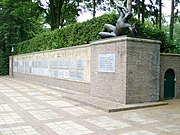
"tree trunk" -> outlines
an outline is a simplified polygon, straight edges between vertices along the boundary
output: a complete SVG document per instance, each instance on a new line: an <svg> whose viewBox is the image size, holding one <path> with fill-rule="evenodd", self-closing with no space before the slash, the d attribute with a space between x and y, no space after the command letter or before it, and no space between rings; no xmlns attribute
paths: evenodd
<svg viewBox="0 0 180 135"><path fill-rule="evenodd" d="M95 17L96 13L96 0L93 0L93 19Z"/></svg>
<svg viewBox="0 0 180 135"><path fill-rule="evenodd" d="M61 22L60 26L61 28L65 25L64 24L65 19L63 18L61 18Z"/></svg>
<svg viewBox="0 0 180 135"><path fill-rule="evenodd" d="M58 29L60 25L63 25L61 24L60 24L61 16L62 12L63 0L59 0L58 5L58 9L57 22L57 27L56 25L57 29Z"/></svg>
<svg viewBox="0 0 180 135"><path fill-rule="evenodd" d="M132 9L132 0L127 0L127 8L131 13Z"/></svg>
<svg viewBox="0 0 180 135"><path fill-rule="evenodd" d="M145 5L145 0L142 0L142 25L144 22L144 17Z"/></svg>
<svg viewBox="0 0 180 135"><path fill-rule="evenodd" d="M56 28L56 19L55 8L54 1L53 0L49 0L50 4L50 13L51 25L50 23L51 27L51 30L55 30Z"/></svg>
<svg viewBox="0 0 180 135"><path fill-rule="evenodd" d="M173 40L173 31L174 27L173 29L174 25L174 0L172 0L171 3L171 12L170 23L170 27L169 31L170 35L169 36L170 40Z"/></svg>
<svg viewBox="0 0 180 135"><path fill-rule="evenodd" d="M140 0L138 0L138 4L137 2L138 6L138 19L140 22L140 12L141 14L140 5Z"/></svg>
<svg viewBox="0 0 180 135"><path fill-rule="evenodd" d="M161 29L162 23L161 18L162 20L162 0L159 0L159 29Z"/></svg>

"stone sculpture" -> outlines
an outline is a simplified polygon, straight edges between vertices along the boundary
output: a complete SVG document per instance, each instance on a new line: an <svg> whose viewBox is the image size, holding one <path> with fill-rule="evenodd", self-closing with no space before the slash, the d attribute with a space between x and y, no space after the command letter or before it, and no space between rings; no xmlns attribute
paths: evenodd
<svg viewBox="0 0 180 135"><path fill-rule="evenodd" d="M117 7L117 10L120 16L119 17L117 21L116 26L109 24L105 24L103 28L102 32L99 33L99 36L102 38L107 38L119 36L123 35L124 31L124 30L128 28L130 31L132 36L136 35L135 34L135 25L130 25L132 24L128 23L128 20L131 19L132 15L132 13L124 6L116 2L115 3Z"/></svg>

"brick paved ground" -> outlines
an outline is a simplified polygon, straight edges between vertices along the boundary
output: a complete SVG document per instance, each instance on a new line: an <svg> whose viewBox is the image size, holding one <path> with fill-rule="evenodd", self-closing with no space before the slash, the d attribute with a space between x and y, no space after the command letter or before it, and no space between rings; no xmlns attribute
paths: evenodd
<svg viewBox="0 0 180 135"><path fill-rule="evenodd" d="M63 93L57 91L46 87L40 86L30 83L25 82L11 78L5 77L0 77L0 134L7 135L162 135L171 134L173 135L180 134L180 99L173 100L169 100L169 105L143 109L132 110L113 113L109 113L86 106L66 99L62 97Z"/></svg>

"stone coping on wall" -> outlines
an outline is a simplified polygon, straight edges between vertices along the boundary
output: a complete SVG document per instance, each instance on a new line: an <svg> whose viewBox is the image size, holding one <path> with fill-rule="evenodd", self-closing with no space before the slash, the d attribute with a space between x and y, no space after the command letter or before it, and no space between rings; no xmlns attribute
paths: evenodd
<svg viewBox="0 0 180 135"><path fill-rule="evenodd" d="M83 45L79 45L68 47L61 48L57 49L48 50L40 51L29 53L22 54L12 55L14 56L18 56L31 55L36 54L45 53L54 52L62 50L68 50L80 48L90 47L90 44L85 44Z"/></svg>
<svg viewBox="0 0 180 135"><path fill-rule="evenodd" d="M176 54L168 53L160 53L160 55L165 56L179 56L180 58L180 54Z"/></svg>
<svg viewBox="0 0 180 135"><path fill-rule="evenodd" d="M147 43L160 44L161 42L162 41L148 39L136 38L129 37L125 36L119 36L117 37L109 38L97 40L98 41L93 41L89 44L79 45L68 47L60 48L58 49L48 50L35 52L22 54L18 54L18 56L29 55L43 53L53 52L55 51L64 50L75 49L79 48L90 47L91 45L95 45L107 43L118 42L127 41L142 42ZM16 56L15 54L14 56Z"/></svg>
<svg viewBox="0 0 180 135"><path fill-rule="evenodd" d="M117 42L128 41L139 42L148 43L159 44L157 45L161 44L161 41L148 39L136 38L124 36L120 36L118 37L108 38L95 41L91 42L90 45L94 45L103 44Z"/></svg>

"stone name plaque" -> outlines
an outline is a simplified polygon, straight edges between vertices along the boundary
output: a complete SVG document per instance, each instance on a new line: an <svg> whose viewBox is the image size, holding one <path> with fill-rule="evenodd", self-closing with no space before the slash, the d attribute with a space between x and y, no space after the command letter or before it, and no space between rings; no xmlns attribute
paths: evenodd
<svg viewBox="0 0 180 135"><path fill-rule="evenodd" d="M115 72L115 54L99 54L98 57L98 71L101 72Z"/></svg>
<svg viewBox="0 0 180 135"><path fill-rule="evenodd" d="M71 80L76 81L85 82L89 83L90 81L89 77L90 75L90 63L87 62L90 61L90 47L86 48L79 48L78 46L78 48L62 50L57 50L49 52L36 53L29 55L30 54L24 55L18 55L14 57L14 61L13 68L14 68L13 72L17 72L31 75L35 75L39 76L48 77L59 79Z"/></svg>

